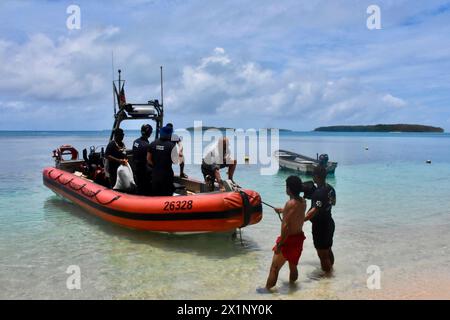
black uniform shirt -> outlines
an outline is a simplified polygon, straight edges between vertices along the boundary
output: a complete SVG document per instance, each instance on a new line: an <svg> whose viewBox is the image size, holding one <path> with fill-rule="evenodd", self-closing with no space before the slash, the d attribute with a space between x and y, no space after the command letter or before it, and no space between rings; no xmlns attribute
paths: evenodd
<svg viewBox="0 0 450 320"><path fill-rule="evenodd" d="M325 186L319 187L313 192L311 199L312 204L312 208L317 208L318 211L311 220L312 223L321 222L331 219L331 210L332 206L336 204L336 194L334 188L328 184L325 184Z"/></svg>
<svg viewBox="0 0 450 320"><path fill-rule="evenodd" d="M125 150L125 146L122 142L122 146L118 146L116 142L113 140L109 142L105 151L105 157L111 156L115 158L121 159L125 159L127 158ZM109 162L109 172L117 172L117 170L120 164L113 160Z"/></svg>
<svg viewBox="0 0 450 320"><path fill-rule="evenodd" d="M144 137L140 137L133 142L133 159L137 167L145 167L147 162L147 153L149 145L149 143L148 139Z"/></svg>
<svg viewBox="0 0 450 320"><path fill-rule="evenodd" d="M169 140L158 139L150 143L148 150L152 155L153 165L153 177L162 177L173 176L172 164L172 160L171 156L172 150L175 146L175 143Z"/></svg>

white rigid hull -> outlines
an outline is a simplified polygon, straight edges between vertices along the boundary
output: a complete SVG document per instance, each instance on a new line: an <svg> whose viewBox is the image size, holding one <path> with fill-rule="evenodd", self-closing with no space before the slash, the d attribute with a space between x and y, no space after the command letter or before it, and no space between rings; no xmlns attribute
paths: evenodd
<svg viewBox="0 0 450 320"><path fill-rule="evenodd" d="M279 159L279 164L280 168L293 170L306 174L312 174L314 169L317 165L315 162L306 160L287 160L280 158ZM334 173L337 163L333 162L329 162L327 166L327 173Z"/></svg>
<svg viewBox="0 0 450 320"><path fill-rule="evenodd" d="M289 169L299 171L303 173L312 173L315 166L314 167L314 162L310 161L293 161L289 160L279 159L279 162L280 168Z"/></svg>

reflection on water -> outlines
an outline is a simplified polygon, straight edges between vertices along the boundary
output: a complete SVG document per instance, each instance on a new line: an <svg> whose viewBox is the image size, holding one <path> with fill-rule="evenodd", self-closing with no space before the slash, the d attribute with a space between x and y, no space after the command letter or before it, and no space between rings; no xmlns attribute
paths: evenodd
<svg viewBox="0 0 450 320"><path fill-rule="evenodd" d="M178 252L188 252L191 254L203 255L212 258L225 258L242 254L246 254L249 251L258 250L258 245L251 239L243 237L242 242L237 237L233 237L232 232L222 233L177 234L154 232L130 229L110 223L88 213L81 208L70 202L53 195L44 202L44 211L47 219L53 222L57 226L65 227L67 221L63 214L71 214L88 223L99 231L104 232L112 237L119 237L130 242L137 244L145 244L165 251Z"/></svg>

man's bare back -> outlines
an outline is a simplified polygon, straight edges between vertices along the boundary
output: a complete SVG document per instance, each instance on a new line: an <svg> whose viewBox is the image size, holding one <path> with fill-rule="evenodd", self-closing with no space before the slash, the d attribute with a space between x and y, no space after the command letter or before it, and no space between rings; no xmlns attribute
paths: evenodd
<svg viewBox="0 0 450 320"><path fill-rule="evenodd" d="M290 270L289 281L292 283L298 279L298 272L297 267L303 248L303 243L305 239L302 229L305 217L306 201L299 195L303 188L301 179L297 176L289 176L286 180L286 193L290 198L286 203L284 208L273 208L279 214L283 213L280 236L276 239L276 244L273 248L274 253L271 266L265 288L269 290L276 285L279 271L286 261L288 261Z"/></svg>
<svg viewBox="0 0 450 320"><path fill-rule="evenodd" d="M303 198L299 197L300 198L292 198L286 202L285 206L283 210L283 219L282 230L284 225L286 236L298 234L302 233L302 229L305 217L306 202Z"/></svg>

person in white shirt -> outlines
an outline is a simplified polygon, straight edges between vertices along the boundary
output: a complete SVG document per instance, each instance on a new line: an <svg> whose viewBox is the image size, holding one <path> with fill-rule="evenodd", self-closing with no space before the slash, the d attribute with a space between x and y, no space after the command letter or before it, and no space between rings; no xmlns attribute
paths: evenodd
<svg viewBox="0 0 450 320"><path fill-rule="evenodd" d="M185 163L183 152L182 137L177 135L173 133L172 136L171 140L176 143L178 154L178 162L180 169L180 175L178 175L182 178L188 178L188 176L184 173L184 169ZM173 124L169 122L166 126L172 128L173 130Z"/></svg>
<svg viewBox="0 0 450 320"><path fill-rule="evenodd" d="M212 191L214 187L214 182L218 182L221 191L225 191L222 180L220 173L220 169L228 167L228 179L233 181L233 177L237 164L236 160L232 159L228 140L226 137L222 137L214 143L207 147L206 151L203 158L201 169L206 182L210 187Z"/></svg>

